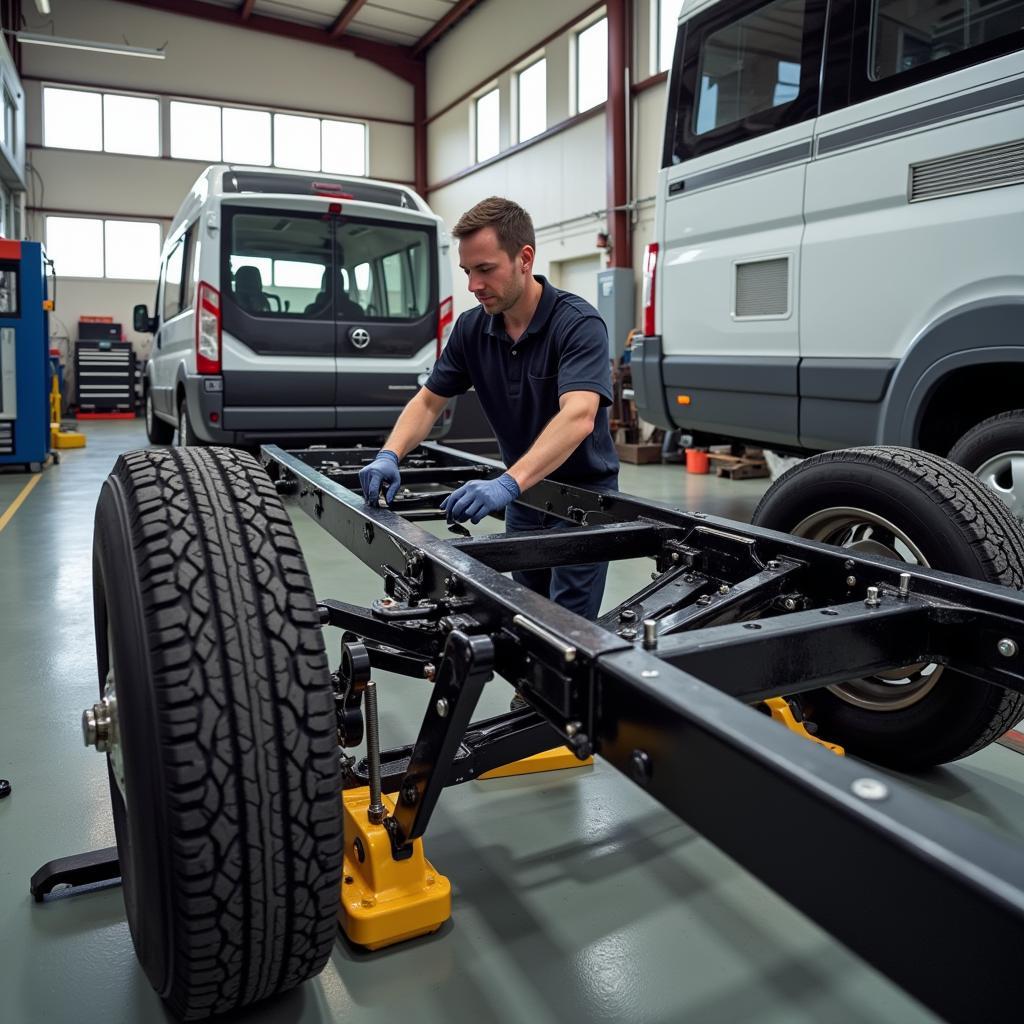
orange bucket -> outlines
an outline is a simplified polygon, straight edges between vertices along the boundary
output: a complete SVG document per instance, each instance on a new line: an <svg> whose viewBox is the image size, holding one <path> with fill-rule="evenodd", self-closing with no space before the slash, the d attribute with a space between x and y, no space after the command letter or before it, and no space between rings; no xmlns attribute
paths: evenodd
<svg viewBox="0 0 1024 1024"><path fill-rule="evenodd" d="M709 472L710 462L707 452L693 448L688 448L686 451L686 468L688 473L697 474L706 474Z"/></svg>

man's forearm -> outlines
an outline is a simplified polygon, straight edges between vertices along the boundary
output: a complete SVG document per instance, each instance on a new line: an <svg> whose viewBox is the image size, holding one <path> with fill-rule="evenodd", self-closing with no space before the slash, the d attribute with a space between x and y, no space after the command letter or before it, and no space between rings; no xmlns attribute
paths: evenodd
<svg viewBox="0 0 1024 1024"><path fill-rule="evenodd" d="M593 416L575 410L564 408L550 420L529 450L508 471L523 492L549 475L562 465L583 441L592 433L594 426Z"/></svg>
<svg viewBox="0 0 1024 1024"><path fill-rule="evenodd" d="M383 447L393 452L401 459L427 437L438 417L443 410L446 400L428 398L423 389L407 403Z"/></svg>

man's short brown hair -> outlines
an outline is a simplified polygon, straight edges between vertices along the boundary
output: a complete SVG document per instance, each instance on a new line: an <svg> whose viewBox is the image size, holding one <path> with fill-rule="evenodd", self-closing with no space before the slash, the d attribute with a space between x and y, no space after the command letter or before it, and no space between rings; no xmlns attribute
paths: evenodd
<svg viewBox="0 0 1024 1024"><path fill-rule="evenodd" d="M530 215L516 203L506 198L492 196L483 200L461 216L452 230L452 235L457 239L461 239L485 227L493 227L499 245L511 258L515 258L526 244L536 249L534 228Z"/></svg>

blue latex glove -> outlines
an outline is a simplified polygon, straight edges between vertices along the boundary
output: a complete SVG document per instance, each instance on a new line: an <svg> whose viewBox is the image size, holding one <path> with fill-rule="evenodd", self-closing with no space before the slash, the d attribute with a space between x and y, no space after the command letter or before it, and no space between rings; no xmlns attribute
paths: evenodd
<svg viewBox="0 0 1024 1024"><path fill-rule="evenodd" d="M476 525L486 516L498 512L520 496L520 488L511 476L505 472L501 477L490 480L476 480L465 484L456 490L443 501L440 507L447 512L448 522L463 522L468 518Z"/></svg>
<svg viewBox="0 0 1024 1024"><path fill-rule="evenodd" d="M390 506L400 485L399 459L395 453L386 449L381 449L374 460L360 470L359 477L366 503L372 505L377 505L381 489L386 488L385 501Z"/></svg>

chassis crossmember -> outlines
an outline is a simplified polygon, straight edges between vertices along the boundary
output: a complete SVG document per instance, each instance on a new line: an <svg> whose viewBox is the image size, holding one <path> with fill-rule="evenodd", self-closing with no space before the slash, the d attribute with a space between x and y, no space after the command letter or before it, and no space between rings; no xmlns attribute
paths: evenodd
<svg viewBox="0 0 1024 1024"><path fill-rule="evenodd" d="M381 788L396 797L384 820L396 861L410 855L444 789L561 743L581 759L598 754L850 948L940 1015L956 1021L999 1019L1015 997L1024 937L1024 859L1021 848L854 759L838 757L772 722L763 702L783 696L798 713L803 692L920 663L954 667L968 679L1024 691L1024 597L1012 590L627 496L543 480L520 498L521 503L576 525L573 529L443 540L415 523L443 517L436 505L458 483L500 472L501 464L427 443L403 462L403 488L390 509L365 505L356 479L367 449L263 449L262 459L278 488L383 579L386 595L368 609L329 599L320 603L321 620L345 631L337 687L339 735L344 747L362 741L364 689L373 667L433 681L433 692L415 742L380 754ZM653 559L652 582L592 623L572 614L503 575L511 570L640 557ZM471 721L482 688L495 672L514 684L529 706L485 721ZM367 762L346 758L346 788L366 787L371 770Z"/></svg>

